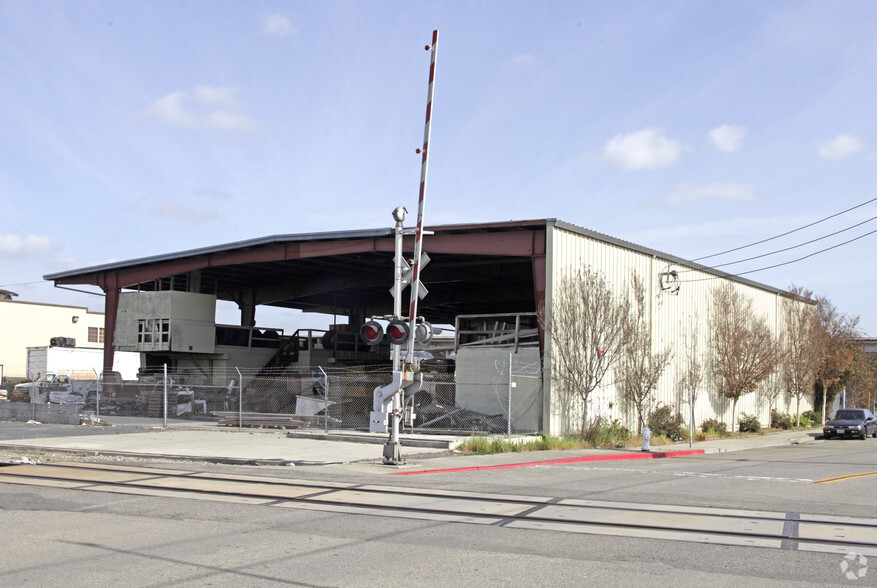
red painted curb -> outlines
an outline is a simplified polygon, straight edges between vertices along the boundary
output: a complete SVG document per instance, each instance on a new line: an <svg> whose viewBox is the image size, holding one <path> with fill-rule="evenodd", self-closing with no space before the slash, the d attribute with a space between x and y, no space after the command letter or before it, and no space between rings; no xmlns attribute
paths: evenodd
<svg viewBox="0 0 877 588"><path fill-rule="evenodd" d="M622 460L637 460L667 458L702 455L706 452L702 449L651 453L646 452L640 453L608 454L540 461L509 464L440 469L404 472L395 472L389 475L414 475L444 473L451 473L486 470L519 468L539 466L589 462L596 462Z"/></svg>

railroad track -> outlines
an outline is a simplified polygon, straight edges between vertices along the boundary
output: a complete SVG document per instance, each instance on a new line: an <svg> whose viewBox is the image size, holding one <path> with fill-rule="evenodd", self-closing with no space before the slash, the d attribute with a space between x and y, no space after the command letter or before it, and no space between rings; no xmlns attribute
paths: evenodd
<svg viewBox="0 0 877 588"><path fill-rule="evenodd" d="M0 483L45 486L78 490L234 502L257 505L490 525L510 528L621 536L791 550L877 556L877 520L824 515L611 502L578 499L507 495L297 480L113 465L74 463L54 463L35 465L3 465L0 469Z"/></svg>

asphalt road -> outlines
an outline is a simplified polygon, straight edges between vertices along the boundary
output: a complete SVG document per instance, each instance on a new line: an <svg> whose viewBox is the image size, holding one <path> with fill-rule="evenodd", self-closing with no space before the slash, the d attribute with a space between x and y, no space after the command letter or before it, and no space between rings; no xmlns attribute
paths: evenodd
<svg viewBox="0 0 877 588"><path fill-rule="evenodd" d="M135 586L192 585L418 586L464 585L515 586L520 584L575 586L597 582L608 585L736 586L877 585L877 563L831 554L535 530L335 512L302 510L170 497L123 495L46 487L0 484L0 520L6 538L0 559L0 572L8 586L25 584L79 586L124 583ZM197 465L200 471L478 492L660 504L877 517L872 497L877 476L868 475L825 483L815 481L877 471L877 440L833 441L676 459L520 468L516 469L395 476L370 464L288 468ZM164 464L160 467L192 469L192 464Z"/></svg>

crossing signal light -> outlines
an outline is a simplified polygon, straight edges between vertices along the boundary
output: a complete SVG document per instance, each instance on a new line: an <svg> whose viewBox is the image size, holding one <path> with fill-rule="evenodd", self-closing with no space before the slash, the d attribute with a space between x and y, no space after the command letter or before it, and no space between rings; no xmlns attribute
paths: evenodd
<svg viewBox="0 0 877 588"><path fill-rule="evenodd" d="M400 345L407 343L410 336L409 324L401 320L396 319L390 321L387 327L386 332L387 335L391 344Z"/></svg>
<svg viewBox="0 0 877 588"><path fill-rule="evenodd" d="M426 345L433 339L434 330L431 324L425 321L416 325L415 330L415 338L416 342L422 345Z"/></svg>
<svg viewBox="0 0 877 588"><path fill-rule="evenodd" d="M363 342L371 346L377 345L382 341L384 334L383 327L375 321L370 320L363 324L360 330L360 337Z"/></svg>

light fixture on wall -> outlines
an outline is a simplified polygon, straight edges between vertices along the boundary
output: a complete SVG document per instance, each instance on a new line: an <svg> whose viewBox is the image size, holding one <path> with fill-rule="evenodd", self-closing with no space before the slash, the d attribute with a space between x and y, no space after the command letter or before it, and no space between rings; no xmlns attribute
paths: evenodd
<svg viewBox="0 0 877 588"><path fill-rule="evenodd" d="M79 316L74 315L73 317L72 315L72 323L78 323L79 319Z"/></svg>

